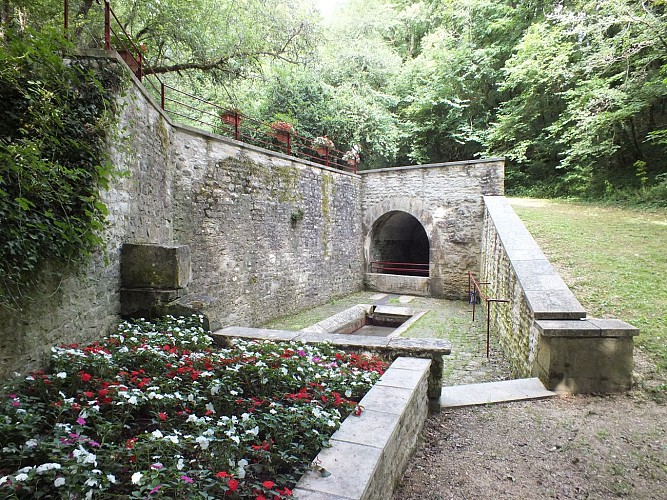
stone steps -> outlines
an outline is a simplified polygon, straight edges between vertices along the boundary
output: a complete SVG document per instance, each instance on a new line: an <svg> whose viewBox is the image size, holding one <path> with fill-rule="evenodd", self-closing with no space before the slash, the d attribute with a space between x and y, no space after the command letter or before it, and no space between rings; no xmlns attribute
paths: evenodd
<svg viewBox="0 0 667 500"><path fill-rule="evenodd" d="M443 387L439 401L441 409L480 405L525 400L549 398L557 395L557 393L546 389L538 378L528 378L494 382Z"/></svg>

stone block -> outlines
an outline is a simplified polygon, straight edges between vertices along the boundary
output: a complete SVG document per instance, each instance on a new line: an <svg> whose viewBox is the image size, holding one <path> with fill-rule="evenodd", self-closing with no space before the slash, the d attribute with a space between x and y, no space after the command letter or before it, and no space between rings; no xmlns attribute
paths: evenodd
<svg viewBox="0 0 667 500"><path fill-rule="evenodd" d="M539 320L535 321L535 325L539 333L544 336L551 337L601 337L601 328L591 320L581 320Z"/></svg>
<svg viewBox="0 0 667 500"><path fill-rule="evenodd" d="M149 318L154 317L160 314L159 310L162 305L178 299L183 291L177 289L171 290L158 290L150 288L141 288L139 289L121 289L120 293L121 315L124 317L142 317Z"/></svg>
<svg viewBox="0 0 667 500"><path fill-rule="evenodd" d="M632 383L633 359L633 337L549 337L540 335L535 370L538 376L546 388L557 392L580 393L610 393L630 390Z"/></svg>
<svg viewBox="0 0 667 500"><path fill-rule="evenodd" d="M322 450L316 458L316 463L331 475L324 477L319 471L309 471L301 478L298 484L299 488L330 495L344 494L346 498L359 499L365 498L365 494L369 481L373 474L382 454L382 449L343 441L337 441L331 440L332 447Z"/></svg>
<svg viewBox="0 0 667 500"><path fill-rule="evenodd" d="M602 319L590 318L589 322L597 327L601 329L601 336L606 337L630 337L639 335L639 329L623 321L616 319Z"/></svg>
<svg viewBox="0 0 667 500"><path fill-rule="evenodd" d="M392 363L392 369L383 374L380 380L375 384L378 386L383 386L405 388L411 388L415 386L419 383L422 376L422 372L411 370L406 370L395 368Z"/></svg>
<svg viewBox="0 0 667 500"><path fill-rule="evenodd" d="M121 283L123 288L141 288L178 289L186 287L190 280L191 271L190 248L186 245L171 246L147 244L134 244L126 243L122 245L121 256Z"/></svg>
<svg viewBox="0 0 667 500"><path fill-rule="evenodd" d="M398 424L400 419L399 415L388 413L383 411L382 407L373 407L373 409L364 409L359 416L351 417L346 419L336 433L336 440L349 442L383 449L390 440Z"/></svg>
<svg viewBox="0 0 667 500"><path fill-rule="evenodd" d="M280 330L260 329L232 326L234 327L228 327L214 331L211 334L217 344L226 344L230 338L237 338L252 340L294 341L299 337L299 332Z"/></svg>

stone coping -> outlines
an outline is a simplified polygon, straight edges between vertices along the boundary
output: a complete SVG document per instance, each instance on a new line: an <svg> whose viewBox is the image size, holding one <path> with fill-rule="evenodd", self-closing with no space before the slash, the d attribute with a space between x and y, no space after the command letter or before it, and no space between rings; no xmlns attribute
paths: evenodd
<svg viewBox="0 0 667 500"><path fill-rule="evenodd" d="M519 283L520 283L528 305L533 313L536 320L578 320L586 317L586 311L545 256L529 232L504 196L484 196L484 202L501 242Z"/></svg>
<svg viewBox="0 0 667 500"><path fill-rule="evenodd" d="M483 159L469 160L430 164L418 165L400 166L377 169L365 170L358 171L358 175L366 175L384 172L394 172L408 170L439 168L452 166L456 166L480 164L499 162L504 162L506 158L500 157L492 157L494 158Z"/></svg>
<svg viewBox="0 0 667 500"><path fill-rule="evenodd" d="M331 447L323 449L314 460L314 467L303 475L293 491L295 499L322 500L370 500L391 498L394 487L400 479L414 449L428 413L426 390L431 361L424 359L398 357L394 362L360 402L363 410L360 416L350 415L330 439Z"/></svg>
<svg viewBox="0 0 667 500"><path fill-rule="evenodd" d="M442 356L451 354L451 345L449 341L438 339L398 337L392 338L342 334L318 333L299 331L277 330L231 326L210 333L215 341L225 343L226 339L233 338L240 338L260 340L287 341L302 341L308 343L328 342L339 348L367 348L374 351L398 351L399 354L421 356L431 354Z"/></svg>
<svg viewBox="0 0 667 500"><path fill-rule="evenodd" d="M536 320L535 324L541 335L548 337L612 337L616 338L637 336L639 333L639 329L621 320L615 319L601 319L589 318L581 320Z"/></svg>
<svg viewBox="0 0 667 500"><path fill-rule="evenodd" d="M387 338L397 338L428 311L422 310L417 310L407 307L381 305L361 304L357 304L343 311L301 330L302 332L326 334L330 332L337 331L359 321L364 320L367 314L370 314L372 307L379 314L385 314L401 316L411 316L406 321L395 329Z"/></svg>

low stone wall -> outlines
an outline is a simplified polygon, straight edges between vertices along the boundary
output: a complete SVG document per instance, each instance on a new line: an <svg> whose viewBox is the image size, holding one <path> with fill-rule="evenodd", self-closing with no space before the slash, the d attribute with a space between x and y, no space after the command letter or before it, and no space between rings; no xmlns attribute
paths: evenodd
<svg viewBox="0 0 667 500"><path fill-rule="evenodd" d="M484 198L485 210L482 243L481 281L490 283L483 288L490 298L509 299L509 304L498 303L491 305L491 325L498 333L501 347L510 361L514 375L519 377L538 376L549 389L567 392L615 392L629 389L632 381L632 337L638 334L637 329L621 321L586 319L586 312L542 252L504 196L488 196Z"/></svg>
<svg viewBox="0 0 667 500"><path fill-rule="evenodd" d="M375 354L388 362L392 362L399 357L406 357L425 358L431 360L428 382L428 394L431 411L439 411L439 400L442 390L443 356L451 354L451 345L447 340L426 338L422 339L398 337L394 338L298 331L277 330L257 328L235 327L222 328L211 333L215 343L224 346L234 338L240 338L252 340L290 341L299 341L307 343L318 343L327 342L345 351Z"/></svg>
<svg viewBox="0 0 667 500"><path fill-rule="evenodd" d="M293 492L297 499L358 500L373 500L390 498L408 463L428 413L426 392L430 360L399 357L360 402L363 410L360 416L350 415L331 438L331 447L321 451L314 461L318 466L317 470L311 470L302 477Z"/></svg>

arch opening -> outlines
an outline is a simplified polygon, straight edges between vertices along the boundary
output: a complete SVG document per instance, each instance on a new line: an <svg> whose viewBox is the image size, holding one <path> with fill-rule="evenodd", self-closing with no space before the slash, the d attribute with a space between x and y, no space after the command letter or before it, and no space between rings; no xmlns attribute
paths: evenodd
<svg viewBox="0 0 667 500"><path fill-rule="evenodd" d="M410 214L402 211L391 211L380 217L373 225L370 235L370 273L377 273L429 277L429 268L430 242L425 230L420 221Z"/></svg>

